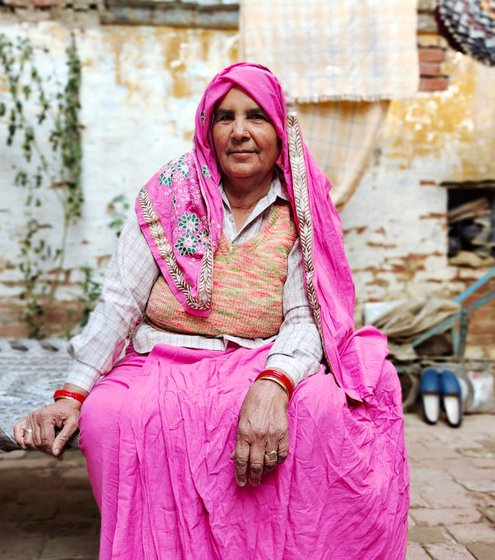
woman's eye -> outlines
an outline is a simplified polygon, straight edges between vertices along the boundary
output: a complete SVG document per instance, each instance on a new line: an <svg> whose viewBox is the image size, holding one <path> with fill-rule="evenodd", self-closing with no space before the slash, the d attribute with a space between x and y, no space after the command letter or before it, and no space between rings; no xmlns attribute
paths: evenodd
<svg viewBox="0 0 495 560"><path fill-rule="evenodd" d="M221 114L216 117L216 122L227 122L232 121L233 118L232 115L226 114Z"/></svg>
<svg viewBox="0 0 495 560"><path fill-rule="evenodd" d="M267 120L266 116L262 113L255 113L251 115L251 119L256 120L261 120L265 121Z"/></svg>

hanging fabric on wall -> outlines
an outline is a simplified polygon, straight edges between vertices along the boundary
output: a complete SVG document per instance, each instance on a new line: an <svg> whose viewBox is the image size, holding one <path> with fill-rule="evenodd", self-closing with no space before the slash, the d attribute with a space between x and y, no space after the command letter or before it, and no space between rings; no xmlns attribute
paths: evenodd
<svg viewBox="0 0 495 560"><path fill-rule="evenodd" d="M340 208L347 202L357 187L368 165L387 114L390 99L398 99L412 96L417 92L419 79L417 44L417 0L383 0L379 2L372 0L341 0L337 2L313 0L240 0L240 46L239 59L257 62L268 67L279 77L287 96L295 105L305 138L318 163L333 183L331 195L335 204Z"/></svg>
<svg viewBox="0 0 495 560"><path fill-rule="evenodd" d="M245 0L240 2L240 59L261 63L269 67L279 78L289 99L299 102L315 102L335 100L373 101L383 99L397 99L414 95L418 88L417 23L417 0L382 0L378 2L374 0L340 0L336 2L312 0Z"/></svg>
<svg viewBox="0 0 495 560"><path fill-rule="evenodd" d="M330 194L333 202L339 209L343 207L353 194L369 164L379 135L385 121L390 101L385 100L374 102L360 102L344 101L296 104L296 109L304 134L305 140L311 148L312 153L321 168L334 184Z"/></svg>
<svg viewBox="0 0 495 560"><path fill-rule="evenodd" d="M495 0L439 0L437 9L440 31L447 39L453 48L472 57L483 64L495 66Z"/></svg>

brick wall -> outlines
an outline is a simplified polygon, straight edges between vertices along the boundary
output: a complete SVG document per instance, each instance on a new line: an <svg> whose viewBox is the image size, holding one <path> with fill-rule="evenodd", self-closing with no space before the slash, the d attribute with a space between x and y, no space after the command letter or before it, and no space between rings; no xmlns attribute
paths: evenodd
<svg viewBox="0 0 495 560"><path fill-rule="evenodd" d="M446 48L434 45L423 45L419 44L418 52L420 77L419 90L423 92L427 92L444 91L448 89L449 83L449 78L444 68L446 60Z"/></svg>
<svg viewBox="0 0 495 560"><path fill-rule="evenodd" d="M438 34L437 23L434 14L435 4L435 0L419 0L418 5L418 47L420 80L419 89L423 92L435 92L448 90L449 82L449 77L446 65L447 42Z"/></svg>

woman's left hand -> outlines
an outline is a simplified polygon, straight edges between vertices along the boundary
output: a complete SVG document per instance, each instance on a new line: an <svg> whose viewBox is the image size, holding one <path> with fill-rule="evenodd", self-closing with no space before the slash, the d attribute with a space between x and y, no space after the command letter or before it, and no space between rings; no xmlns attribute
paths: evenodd
<svg viewBox="0 0 495 560"><path fill-rule="evenodd" d="M235 462L235 475L238 486L245 486L248 480L254 487L261 483L263 472L272 470L286 459L289 449L288 394L278 384L268 380L258 380L250 388L244 400L239 417L236 447L231 457Z"/></svg>

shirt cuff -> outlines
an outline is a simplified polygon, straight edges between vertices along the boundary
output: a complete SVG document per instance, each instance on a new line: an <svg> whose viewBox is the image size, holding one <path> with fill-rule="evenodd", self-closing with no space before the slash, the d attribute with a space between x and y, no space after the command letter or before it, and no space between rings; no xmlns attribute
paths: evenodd
<svg viewBox="0 0 495 560"><path fill-rule="evenodd" d="M69 373L65 381L67 383L76 385L88 391L89 392L100 377L101 377L100 372L93 367L75 360L70 368Z"/></svg>
<svg viewBox="0 0 495 560"><path fill-rule="evenodd" d="M292 357L279 354L274 354L268 358L264 369L277 369L282 371L290 378L295 388L302 380L318 371L320 364L315 368L312 368L308 371L303 370L301 366L301 362Z"/></svg>

